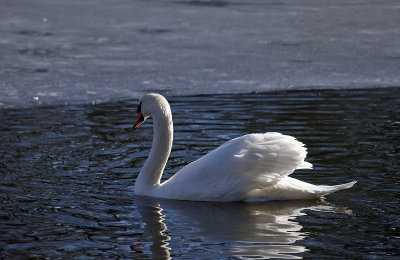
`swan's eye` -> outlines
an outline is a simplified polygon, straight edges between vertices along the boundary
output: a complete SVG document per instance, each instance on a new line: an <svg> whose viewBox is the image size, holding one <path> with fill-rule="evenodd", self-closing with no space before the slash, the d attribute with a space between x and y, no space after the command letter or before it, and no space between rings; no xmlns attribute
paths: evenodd
<svg viewBox="0 0 400 260"><path fill-rule="evenodd" d="M140 102L139 106L138 104L137 112L138 114L141 110L141 108L142 102Z"/></svg>

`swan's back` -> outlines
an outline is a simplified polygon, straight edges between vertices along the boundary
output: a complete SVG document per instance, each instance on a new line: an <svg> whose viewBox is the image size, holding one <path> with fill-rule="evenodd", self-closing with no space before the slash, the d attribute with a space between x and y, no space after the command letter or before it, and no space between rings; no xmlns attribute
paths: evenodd
<svg viewBox="0 0 400 260"><path fill-rule="evenodd" d="M302 143L298 141L293 137L276 133L265 133L263 134L249 134L229 141L197 160L191 163L182 169L167 181L161 185L159 192L173 199L177 199L184 198L188 200L227 201L237 201L249 199L251 195L254 191L267 188L272 187L295 170L302 168L311 168L312 165L304 161L307 153L306 149Z"/></svg>

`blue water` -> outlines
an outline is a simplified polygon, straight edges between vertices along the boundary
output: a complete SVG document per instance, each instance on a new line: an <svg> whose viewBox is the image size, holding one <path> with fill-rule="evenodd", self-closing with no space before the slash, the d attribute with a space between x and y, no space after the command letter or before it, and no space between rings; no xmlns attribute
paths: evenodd
<svg viewBox="0 0 400 260"><path fill-rule="evenodd" d="M316 184L337 184L355 180L359 181L353 188L330 195L323 201L270 202L253 204L237 203L213 203L158 200L134 196L133 189L134 181L150 150L152 135L151 119L138 130L132 131L137 101L131 100L92 105L76 105L21 109L0 109L0 258L10 259L33 258L122 258L163 259L171 257L176 259L199 258L217 259L238 258L332 258L397 259L400 253L400 172L399 159L400 113L400 88L384 88L364 90L323 90L204 96L169 97L174 118L175 136L173 150L163 178L167 179L180 168L231 138L253 132L276 131L295 136L308 146L308 161L314 164L314 170L302 170L293 174L296 178Z"/></svg>

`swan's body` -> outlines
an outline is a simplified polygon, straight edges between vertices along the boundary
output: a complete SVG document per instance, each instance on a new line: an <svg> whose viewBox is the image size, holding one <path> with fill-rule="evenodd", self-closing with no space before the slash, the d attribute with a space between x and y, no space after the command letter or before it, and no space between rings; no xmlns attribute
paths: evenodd
<svg viewBox="0 0 400 260"><path fill-rule="evenodd" d="M332 186L317 186L289 177L292 172L297 169L312 168L311 164L304 161L307 151L303 144L291 136L283 135L279 133L250 134L230 140L206 155L184 167L167 181L160 183L161 176L171 151L173 136L173 126L171 110L167 101L163 96L156 94L147 94L142 98L138 109L139 117L134 127L138 128L148 116L153 116L154 137L150 154L138 176L135 185L135 194L138 195L181 200L206 201L254 201L277 200L315 199L336 191L352 187L355 182Z"/></svg>

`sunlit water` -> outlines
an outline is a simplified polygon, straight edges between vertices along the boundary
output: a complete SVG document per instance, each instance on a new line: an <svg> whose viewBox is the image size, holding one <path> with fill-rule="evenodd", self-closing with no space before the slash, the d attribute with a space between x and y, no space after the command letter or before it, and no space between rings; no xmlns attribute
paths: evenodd
<svg viewBox="0 0 400 260"><path fill-rule="evenodd" d="M175 138L172 154L163 178L166 179L184 165L230 139L251 132L277 131L295 136L309 147L308 161L314 164L314 169L298 171L294 174L296 178L316 184L336 184L357 180L357 184L351 189L330 195L325 201L274 202L253 204L237 203L211 203L158 200L134 196L133 187L135 179L150 149L152 137L151 119L136 131L132 130L137 104L135 100L94 105L76 105L0 111L0 258L23 258L34 257L57 258L128 258L132 259L195 258L221 259L232 258L325 258L329 257L346 258L386 259L399 257L400 247L400 170L399 163L400 111L400 88L363 90L299 91L254 94L178 97L169 97L174 117Z"/></svg>

